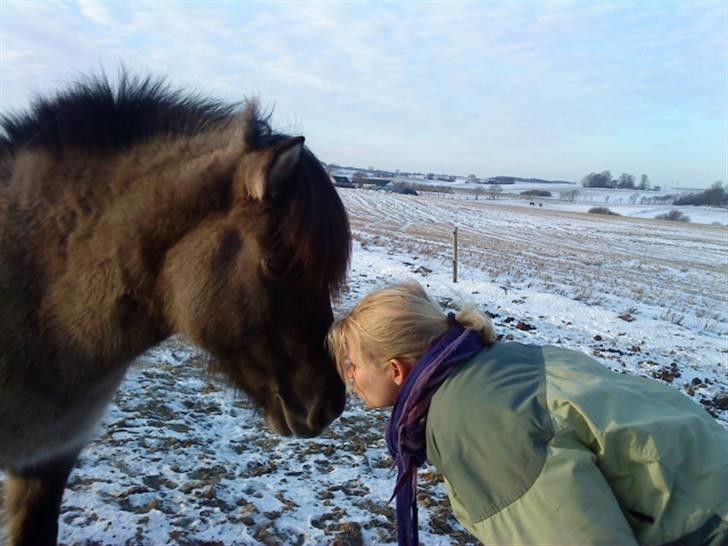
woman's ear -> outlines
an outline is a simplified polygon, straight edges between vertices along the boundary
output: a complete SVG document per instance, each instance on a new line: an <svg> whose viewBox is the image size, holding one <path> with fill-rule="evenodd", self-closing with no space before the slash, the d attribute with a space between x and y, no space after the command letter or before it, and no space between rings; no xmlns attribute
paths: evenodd
<svg viewBox="0 0 728 546"><path fill-rule="evenodd" d="M402 386L412 368L408 361L398 358L392 358L388 363L392 381L398 386Z"/></svg>

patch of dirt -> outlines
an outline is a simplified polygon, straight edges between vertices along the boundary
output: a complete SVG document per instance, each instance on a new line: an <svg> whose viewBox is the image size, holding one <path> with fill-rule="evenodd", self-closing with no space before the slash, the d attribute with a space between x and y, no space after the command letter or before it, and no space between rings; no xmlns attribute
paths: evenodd
<svg viewBox="0 0 728 546"><path fill-rule="evenodd" d="M725 392L718 395L713 398L709 399L701 399L700 402L710 414L716 417L720 416L720 411L728 411L728 392Z"/></svg>
<svg viewBox="0 0 728 546"><path fill-rule="evenodd" d="M528 323L521 321L519 321L516 326L516 329L523 331L532 331L537 329L536 327Z"/></svg>
<svg viewBox="0 0 728 546"><path fill-rule="evenodd" d="M671 383L682 375L676 363L672 363L669 367L666 366L652 372L652 377L659 379L668 383Z"/></svg>

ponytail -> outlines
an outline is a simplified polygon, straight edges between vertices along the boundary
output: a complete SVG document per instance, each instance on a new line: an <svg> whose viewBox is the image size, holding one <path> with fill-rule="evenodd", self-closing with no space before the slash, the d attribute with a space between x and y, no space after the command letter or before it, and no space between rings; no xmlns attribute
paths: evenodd
<svg viewBox="0 0 728 546"><path fill-rule="evenodd" d="M462 326L467 329L474 330L479 333L482 342L487 346L491 346L496 342L497 338L493 324L489 317L478 310L474 304L465 304L455 315L455 320Z"/></svg>

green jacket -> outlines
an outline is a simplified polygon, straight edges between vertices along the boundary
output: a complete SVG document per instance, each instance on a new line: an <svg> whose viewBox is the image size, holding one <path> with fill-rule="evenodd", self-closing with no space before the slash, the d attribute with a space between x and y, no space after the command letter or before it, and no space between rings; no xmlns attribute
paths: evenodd
<svg viewBox="0 0 728 546"><path fill-rule="evenodd" d="M543 347L511 343L499 343L478 353L440 387L431 400L427 423L427 457L444 477L456 518L484 544L617 545L728 546L728 434L703 408L681 393L654 380L615 373L582 353L549 346Z"/></svg>

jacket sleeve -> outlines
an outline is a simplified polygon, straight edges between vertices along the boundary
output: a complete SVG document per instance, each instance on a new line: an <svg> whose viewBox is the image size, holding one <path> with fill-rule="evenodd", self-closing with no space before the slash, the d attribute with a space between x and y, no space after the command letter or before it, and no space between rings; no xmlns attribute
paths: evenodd
<svg viewBox="0 0 728 546"><path fill-rule="evenodd" d="M638 544L633 532L606 480L596 464L594 454L580 443L567 437L557 439L549 445L547 457L541 473L529 489L519 498L498 512L481 521L472 521L452 485L445 479L454 514L466 528L485 545L526 545L633 546Z"/></svg>

